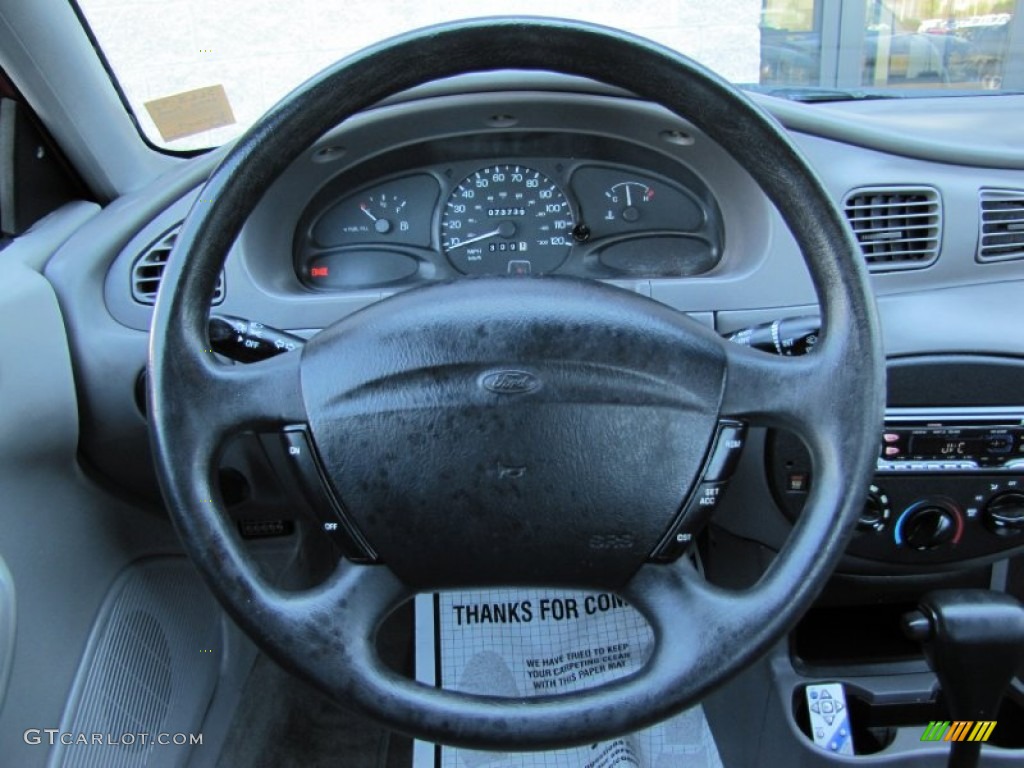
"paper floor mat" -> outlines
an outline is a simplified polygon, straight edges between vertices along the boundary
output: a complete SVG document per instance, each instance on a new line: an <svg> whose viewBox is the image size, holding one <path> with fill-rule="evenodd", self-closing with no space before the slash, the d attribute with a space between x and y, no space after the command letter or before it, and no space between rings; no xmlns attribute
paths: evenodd
<svg viewBox="0 0 1024 768"><path fill-rule="evenodd" d="M653 636L644 618L615 594L538 589L496 589L420 595L416 601L416 663L418 681L464 692L516 696L576 692L621 677L640 667L649 654ZM631 735L578 748L540 753L492 753L415 743L413 768L714 768L723 766L700 705L656 726Z"/></svg>

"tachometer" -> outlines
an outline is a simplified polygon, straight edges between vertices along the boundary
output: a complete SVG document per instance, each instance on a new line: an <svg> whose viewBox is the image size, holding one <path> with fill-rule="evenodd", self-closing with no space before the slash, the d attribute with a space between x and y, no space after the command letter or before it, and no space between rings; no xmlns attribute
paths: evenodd
<svg viewBox="0 0 1024 768"><path fill-rule="evenodd" d="M539 171L523 166L507 164L481 169L465 178L450 195L442 216L442 246L453 266L465 274L513 274L546 273L558 268L568 255L572 245L573 216L569 204L559 186Z"/></svg>

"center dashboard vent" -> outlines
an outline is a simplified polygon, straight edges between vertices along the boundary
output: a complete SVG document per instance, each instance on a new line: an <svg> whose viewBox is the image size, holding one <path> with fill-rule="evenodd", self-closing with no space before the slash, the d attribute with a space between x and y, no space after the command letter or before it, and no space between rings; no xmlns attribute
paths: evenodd
<svg viewBox="0 0 1024 768"><path fill-rule="evenodd" d="M977 259L980 263L1024 258L1024 190L998 189L981 189L980 194L980 226Z"/></svg>
<svg viewBox="0 0 1024 768"><path fill-rule="evenodd" d="M929 187L870 187L855 189L848 193L844 201L845 212L871 271L880 271L922 268L934 263L938 257L942 224L941 202L937 190Z"/></svg>
<svg viewBox="0 0 1024 768"><path fill-rule="evenodd" d="M132 296L135 301L142 304L153 305L170 255L182 225L179 223L151 243L134 261L131 271L131 284ZM224 275L222 271L218 278L214 293L213 304L220 304L224 299Z"/></svg>

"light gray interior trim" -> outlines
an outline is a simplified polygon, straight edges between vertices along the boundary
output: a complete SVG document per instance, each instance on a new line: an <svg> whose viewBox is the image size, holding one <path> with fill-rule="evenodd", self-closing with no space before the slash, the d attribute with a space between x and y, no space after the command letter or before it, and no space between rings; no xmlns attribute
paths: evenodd
<svg viewBox="0 0 1024 768"><path fill-rule="evenodd" d="M1024 170L1024 134L1019 129L1020 114L1024 106L1024 96L1013 95L899 99L882 101L803 104L759 94L750 94L751 98L792 130L906 157L954 165L967 165L988 168ZM971 120L979 120L977 135L999 135L1004 140L969 143L963 141L962 136L971 134ZM880 119L887 113L898 119L888 122ZM978 109L963 110L965 100ZM893 100L901 109L903 115L896 115ZM984 104L971 104L984 99Z"/></svg>
<svg viewBox="0 0 1024 768"><path fill-rule="evenodd" d="M995 284L967 286L937 291L879 297L878 305L883 327L886 352L889 356L936 353L962 353L1024 356L1024 336L1018 332L1024 325L1024 304L1021 300L1024 290L1024 281L1009 281Z"/></svg>
<svg viewBox="0 0 1024 768"><path fill-rule="evenodd" d="M68 0L33 0L29 2L9 2L0 7L0 65L14 82L92 190L103 200L109 200L143 185L183 159L154 151L142 141Z"/></svg>
<svg viewBox="0 0 1024 768"><path fill-rule="evenodd" d="M4 701L13 658L16 629L16 595L14 581L4 559L0 556L0 709Z"/></svg>
<svg viewBox="0 0 1024 768"><path fill-rule="evenodd" d="M147 732L155 739L156 734L202 733L201 726L219 677L222 654L221 610L190 562L183 557L159 557L140 560L129 565L110 588L95 621L60 723L60 732L74 734ZM172 743L135 751L116 745L58 744L50 751L47 768L92 768L98 764L129 768L176 768L183 765L194 745Z"/></svg>
<svg viewBox="0 0 1024 768"><path fill-rule="evenodd" d="M4 257L21 263L35 271L41 271L50 255L69 239L76 230L101 210L97 204L83 201L73 201L52 212L37 222L26 232L19 237L4 250Z"/></svg>
<svg viewBox="0 0 1024 768"><path fill-rule="evenodd" d="M1013 331L1024 327L1024 303L1020 299L1024 290L1024 281L1007 281L1002 283L971 285L946 289L879 296L877 302L886 353L889 357L932 354L987 354L1024 357L1024 336ZM782 318L816 314L816 306L804 306L716 313L716 328L723 334Z"/></svg>
<svg viewBox="0 0 1024 768"><path fill-rule="evenodd" d="M946 164L1024 170L1024 134L1019 129L1019 116L1024 108L1024 95L1009 94L935 98L919 97L828 103L807 104L749 91L751 99L791 130L905 157ZM461 93L497 93L505 90L574 91L630 98L630 93L587 80L544 73L510 71L505 73L471 74L427 84L386 100L386 104L402 103L420 98ZM961 137L972 130L965 122L974 122L979 135L999 135L1002 140L967 143ZM993 120L990 112L997 112L1007 118ZM964 111L964 101L971 107Z"/></svg>
<svg viewBox="0 0 1024 768"><path fill-rule="evenodd" d="M25 744L22 735L26 728L56 727L86 639L100 603L115 575L126 563L148 554L177 551L176 539L166 519L129 505L105 492L85 476L78 464L79 412L64 322L51 284L29 265L45 261L51 244L67 238L59 216L52 234L47 224L5 249L0 260L0 318L17 318L17 322L0 323L0 348L3 352L0 374L0 517L0 554L18 588L18 619L14 627L16 648L0 713L0 742L3 746L2 764L30 768L45 764L47 748ZM6 257L16 246L21 252L18 259ZM83 214L96 207L86 205Z"/></svg>

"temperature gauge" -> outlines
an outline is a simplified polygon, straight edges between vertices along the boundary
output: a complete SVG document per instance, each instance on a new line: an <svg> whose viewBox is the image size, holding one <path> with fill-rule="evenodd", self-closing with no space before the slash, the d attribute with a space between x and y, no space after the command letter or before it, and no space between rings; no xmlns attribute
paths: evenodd
<svg viewBox="0 0 1024 768"><path fill-rule="evenodd" d="M638 181L624 181L614 185L604 193L608 201L608 206L603 218L607 222L619 220L631 223L639 221L643 215L643 211L656 195L653 187Z"/></svg>
<svg viewBox="0 0 1024 768"><path fill-rule="evenodd" d="M622 169L588 166L580 169L572 176L571 184L580 205L580 223L585 224L593 241L608 236L634 235L641 233L673 234L699 232L705 225L706 218L703 208L692 194L671 182L636 173L629 169Z"/></svg>

